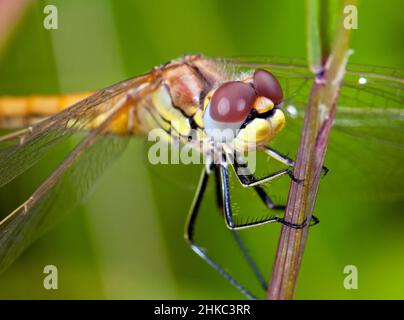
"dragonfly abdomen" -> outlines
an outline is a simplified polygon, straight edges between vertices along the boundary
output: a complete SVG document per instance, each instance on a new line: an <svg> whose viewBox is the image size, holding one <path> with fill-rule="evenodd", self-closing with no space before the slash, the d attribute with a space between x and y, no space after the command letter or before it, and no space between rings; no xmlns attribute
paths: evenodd
<svg viewBox="0 0 404 320"><path fill-rule="evenodd" d="M35 95L29 96L6 96L0 97L0 127L10 129L25 127L56 113L81 100L89 96L92 93L84 93L80 94L75 94L56 96Z"/></svg>

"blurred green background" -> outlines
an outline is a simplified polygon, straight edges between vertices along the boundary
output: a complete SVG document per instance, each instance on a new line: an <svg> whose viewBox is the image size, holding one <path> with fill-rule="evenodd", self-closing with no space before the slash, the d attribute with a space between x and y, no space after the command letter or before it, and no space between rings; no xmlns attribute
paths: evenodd
<svg viewBox="0 0 404 320"><path fill-rule="evenodd" d="M21 94L76 92L101 88L126 78L148 71L151 67L186 53L200 52L212 56L260 55L306 57L304 2L293 0L255 0L251 1L179 0L161 1L56 0L34 2L25 15L1 56L0 65L0 94ZM196 185L201 167L184 165L151 167L146 158L147 146L142 139L133 139L125 154L102 176L90 198L64 221L31 246L0 278L0 298L53 299L155 299L244 298L241 294L191 251L183 239L183 227ZM402 177L394 174L394 165L385 164L383 155L369 155L366 144L349 136L342 137L333 132L326 163L331 172L322 182L315 212L321 220L321 224L311 230L300 274L296 295L297 299L404 299L404 198ZM365 0L359 8L359 29L354 31L351 46L355 52L350 62L403 67L403 35L402 0L389 0L387 5L375 0ZM249 271L215 207L213 186L209 186L196 239L232 274L260 297L264 294ZM270 275L280 229L276 224L240 232L266 278ZM37 166L24 178L0 190L2 215L23 201L58 161L56 155ZM234 199L240 210L262 213L266 211L252 193L242 190L233 182ZM43 29L43 9L46 4L56 5L59 13L59 30ZM50 264L58 266L59 290L43 289L43 267ZM359 271L359 289L347 291L343 285L345 265L356 265ZM296 152L298 135L285 135L274 142L277 149L293 156ZM267 189L277 202L286 202L288 183L285 179L272 185Z"/></svg>

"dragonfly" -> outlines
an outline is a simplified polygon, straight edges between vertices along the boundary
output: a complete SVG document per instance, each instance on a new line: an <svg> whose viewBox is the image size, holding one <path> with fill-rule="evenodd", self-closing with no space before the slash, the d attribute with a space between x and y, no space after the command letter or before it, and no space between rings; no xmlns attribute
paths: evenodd
<svg viewBox="0 0 404 320"><path fill-rule="evenodd" d="M150 72L121 82L96 92L79 95L15 97L0 97L0 127L15 130L0 137L0 186L4 186L42 159L52 148L77 134L81 135L79 141L59 165L39 186L28 199L0 221L0 271L4 270L36 239L57 221L61 211L68 211L87 194L96 180L125 149L129 138L146 135L153 130L159 130L168 142L190 143L197 151L208 155L198 184L185 227L185 238L192 250L217 271L248 298L256 297L219 265L195 240L195 231L205 191L210 177L215 178L217 207L223 215L225 224L232 233L246 260L263 288L267 288L266 282L239 235L238 230L277 222L295 229L318 223L317 219L294 224L277 215L271 215L245 222L239 221L233 215L229 184L229 170L235 173L241 185L254 190L269 212L286 209L283 205L274 202L262 185L285 175L300 183L293 175L294 161L283 153L270 147L269 143L283 130L285 124L302 123L311 87L316 76L309 69L303 60L286 58L210 58L200 55L186 55L154 68ZM404 147L403 70L359 65L349 65L338 101L337 117L333 127L356 138L361 137L388 147L402 155ZM257 178L243 157L245 151L262 153L284 165L285 169Z"/></svg>

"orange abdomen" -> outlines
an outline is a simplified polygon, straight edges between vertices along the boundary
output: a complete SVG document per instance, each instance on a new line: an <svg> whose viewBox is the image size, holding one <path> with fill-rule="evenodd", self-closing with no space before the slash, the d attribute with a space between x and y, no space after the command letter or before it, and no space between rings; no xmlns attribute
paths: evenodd
<svg viewBox="0 0 404 320"><path fill-rule="evenodd" d="M55 96L34 95L30 96L4 96L0 97L0 127L5 128L17 128L26 126L38 121L62 110L91 95L91 92L86 93Z"/></svg>

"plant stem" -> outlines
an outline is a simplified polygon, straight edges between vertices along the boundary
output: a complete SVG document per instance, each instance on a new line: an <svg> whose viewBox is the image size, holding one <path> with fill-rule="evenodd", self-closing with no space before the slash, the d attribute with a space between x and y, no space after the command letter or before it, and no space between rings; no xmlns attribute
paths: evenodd
<svg viewBox="0 0 404 320"><path fill-rule="evenodd" d="M306 20L307 54L307 60L310 70L314 73L320 72L322 69L322 44L320 32L320 20L319 16L320 12L320 5L319 0L306 0Z"/></svg>
<svg viewBox="0 0 404 320"><path fill-rule="evenodd" d="M340 24L337 29L337 34L329 56L325 58L326 63L323 67L323 73L319 74L314 82L306 114L294 172L295 177L304 181L299 183L292 182L289 194L285 219L293 223L301 223L306 220L310 221L315 203L330 131L336 111L336 104L340 87L342 83L349 51L348 43L350 38L351 30L344 28L341 14ZM309 226L302 229L293 229L284 225L281 230L276 257L268 290L268 299L293 299L297 278L308 233ZM344 0L344 7L349 4L356 5L356 0Z"/></svg>

